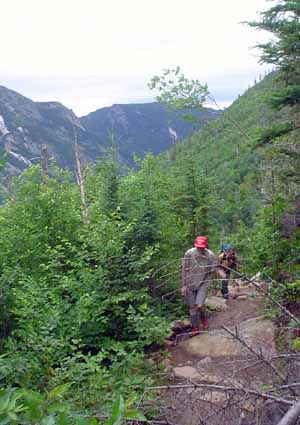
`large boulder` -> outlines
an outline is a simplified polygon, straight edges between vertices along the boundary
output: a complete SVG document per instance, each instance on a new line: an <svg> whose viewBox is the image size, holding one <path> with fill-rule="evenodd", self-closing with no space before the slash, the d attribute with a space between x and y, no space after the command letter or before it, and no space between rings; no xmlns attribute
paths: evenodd
<svg viewBox="0 0 300 425"><path fill-rule="evenodd" d="M201 334L196 336L191 339L182 342L182 348L190 354L194 356L203 357L209 357L214 358L228 356L239 356L248 352L248 349L242 345L239 341L233 338L224 330L217 330L215 331ZM276 353L275 344L275 328L272 321L259 318L254 318L241 323L237 328L239 336L258 352L261 350L267 356L272 355Z"/></svg>

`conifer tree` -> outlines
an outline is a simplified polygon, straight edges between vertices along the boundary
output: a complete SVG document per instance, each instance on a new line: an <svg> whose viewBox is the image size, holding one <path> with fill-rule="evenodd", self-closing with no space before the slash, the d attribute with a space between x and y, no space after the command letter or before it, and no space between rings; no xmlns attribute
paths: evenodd
<svg viewBox="0 0 300 425"><path fill-rule="evenodd" d="M260 14L260 21L248 23L252 27L270 32L272 36L271 41L257 45L261 50L261 62L273 65L276 71L273 89L268 92L264 99L274 110L278 111L279 122L259 131L258 136L258 146L265 146L264 193L269 200L264 211L264 221L271 223L271 231L266 232L266 247L271 239L276 240L273 251L269 259L273 264L274 277L279 280L289 280L296 276L294 249L295 241L299 241L299 224L300 220L299 207L300 194L299 190L300 140L299 124L300 112L300 4L298 0L271 0L273 5L267 10ZM272 182L268 184L268 174Z"/></svg>
<svg viewBox="0 0 300 425"><path fill-rule="evenodd" d="M263 63L274 65L277 72L277 85L275 89L268 94L267 101L273 109L280 110L287 106L291 107L289 120L267 129L260 134L260 138L261 142L268 143L285 134L295 131L299 129L300 93L300 5L298 0L271 0L276 4L269 9L261 13L261 20L257 22L250 22L249 25L260 30L265 30L271 33L273 37L271 41L257 45L262 50L261 61Z"/></svg>

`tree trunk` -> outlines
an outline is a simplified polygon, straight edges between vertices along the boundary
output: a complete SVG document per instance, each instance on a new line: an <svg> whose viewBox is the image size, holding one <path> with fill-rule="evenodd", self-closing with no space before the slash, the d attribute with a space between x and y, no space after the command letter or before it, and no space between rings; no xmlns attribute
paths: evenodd
<svg viewBox="0 0 300 425"><path fill-rule="evenodd" d="M82 221L85 225L89 223L88 215L88 211L87 198L86 194L84 181L81 169L81 166L79 157L78 146L77 137L77 133L75 125L73 118L72 120L74 137L74 149L77 172L76 170L76 176L77 180L80 190L81 199L82 211Z"/></svg>
<svg viewBox="0 0 300 425"><path fill-rule="evenodd" d="M46 184L49 176L48 156L47 146L42 144L41 151L40 165L43 172L43 178L44 184Z"/></svg>

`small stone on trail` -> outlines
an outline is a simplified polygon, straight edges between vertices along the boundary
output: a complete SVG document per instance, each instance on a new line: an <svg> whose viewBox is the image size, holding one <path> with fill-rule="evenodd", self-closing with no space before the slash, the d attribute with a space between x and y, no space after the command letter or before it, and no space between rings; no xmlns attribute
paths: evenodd
<svg viewBox="0 0 300 425"><path fill-rule="evenodd" d="M239 297L238 295L238 300L244 300L248 299L248 295L240 295Z"/></svg>
<svg viewBox="0 0 300 425"><path fill-rule="evenodd" d="M173 370L175 377L179 378L183 378L189 380L195 380L198 382L202 382L217 383L224 379L223 378L219 376L208 371L198 370L194 367L190 366L183 366L179 367L175 367Z"/></svg>
<svg viewBox="0 0 300 425"><path fill-rule="evenodd" d="M201 367L205 366L210 363L212 362L212 361L211 357L208 356L198 361L197 366L197 367Z"/></svg>
<svg viewBox="0 0 300 425"><path fill-rule="evenodd" d="M181 367L177 367L173 369L175 377L179 378L190 379L195 379L199 378L199 374L196 369L190 366L185 366Z"/></svg>

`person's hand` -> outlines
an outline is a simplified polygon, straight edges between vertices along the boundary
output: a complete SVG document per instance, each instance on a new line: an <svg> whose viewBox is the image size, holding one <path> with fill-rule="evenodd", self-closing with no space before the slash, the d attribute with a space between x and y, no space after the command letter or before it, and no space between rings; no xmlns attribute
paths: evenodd
<svg viewBox="0 0 300 425"><path fill-rule="evenodd" d="M226 274L224 270L220 269L219 268L219 272L218 270L220 276L222 279L226 279Z"/></svg>
<svg viewBox="0 0 300 425"><path fill-rule="evenodd" d="M186 296L187 292L188 289L186 285L185 285L181 287L181 294L182 296Z"/></svg>

